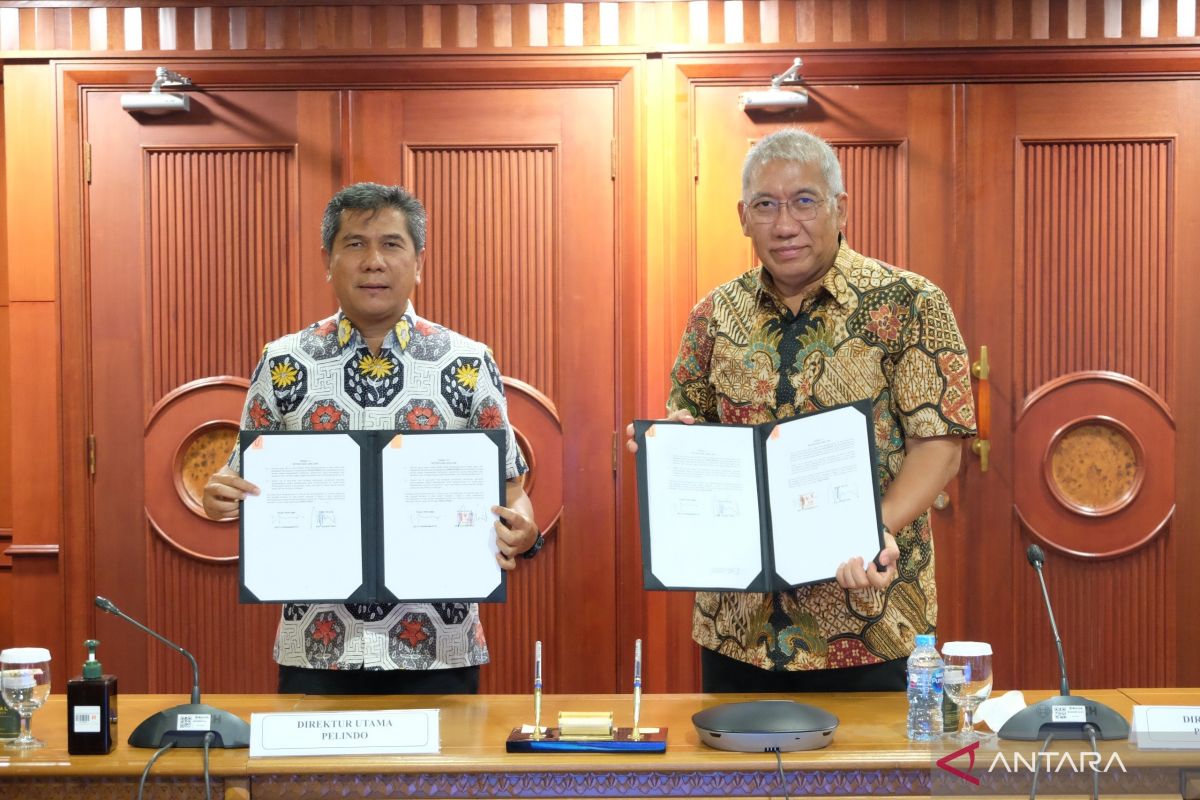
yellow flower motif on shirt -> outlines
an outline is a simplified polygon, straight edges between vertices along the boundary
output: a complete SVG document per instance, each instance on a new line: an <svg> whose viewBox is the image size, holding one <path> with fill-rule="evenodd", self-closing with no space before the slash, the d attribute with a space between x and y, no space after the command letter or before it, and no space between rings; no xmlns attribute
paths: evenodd
<svg viewBox="0 0 1200 800"><path fill-rule="evenodd" d="M286 388L296 381L299 373L295 366L286 362L281 362L272 367L271 372L271 378L272 382L276 388Z"/></svg>
<svg viewBox="0 0 1200 800"><path fill-rule="evenodd" d="M339 322L337 334L337 341L340 346L345 346L348 342L351 336L352 330L352 323L346 318L344 318Z"/></svg>
<svg viewBox="0 0 1200 800"><path fill-rule="evenodd" d="M369 354L364 356L359 363L359 372L365 376L375 379L381 379L387 377L393 372L394 365L389 358Z"/></svg>
<svg viewBox="0 0 1200 800"><path fill-rule="evenodd" d="M474 390L477 384L479 373L478 368L470 364L461 364L456 373L456 378L459 383L465 387Z"/></svg>
<svg viewBox="0 0 1200 800"><path fill-rule="evenodd" d="M400 347L403 348L407 347L411 337L411 330L409 322L407 318L402 318L396 325L394 330Z"/></svg>

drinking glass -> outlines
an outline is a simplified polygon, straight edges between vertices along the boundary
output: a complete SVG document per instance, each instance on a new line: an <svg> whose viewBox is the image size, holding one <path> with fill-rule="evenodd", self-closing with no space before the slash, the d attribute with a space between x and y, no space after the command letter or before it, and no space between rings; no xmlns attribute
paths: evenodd
<svg viewBox="0 0 1200 800"><path fill-rule="evenodd" d="M40 747L44 744L31 734L31 716L45 701L50 691L50 652L44 648L8 648L0 652L0 695L5 703L20 715L20 735L7 745L7 749L30 749Z"/></svg>
<svg viewBox="0 0 1200 800"><path fill-rule="evenodd" d="M968 742L981 738L973 726L973 715L978 706L989 696L992 686L992 650L990 644L981 642L946 642L942 649L942 655L945 666L943 672L943 687L947 695L963 711L963 728L957 736L958 740Z"/></svg>

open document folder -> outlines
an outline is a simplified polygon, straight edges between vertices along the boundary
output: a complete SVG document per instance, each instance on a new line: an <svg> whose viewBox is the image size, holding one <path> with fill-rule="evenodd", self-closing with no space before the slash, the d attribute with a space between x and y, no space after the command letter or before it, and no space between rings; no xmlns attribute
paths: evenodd
<svg viewBox="0 0 1200 800"><path fill-rule="evenodd" d="M491 506L505 504L505 444L503 431L457 431L241 432L242 476L259 487L262 494L244 499L240 520L240 600L244 602L331 602L368 603L418 601L505 601L506 582L495 556L498 550Z"/></svg>
<svg viewBox="0 0 1200 800"><path fill-rule="evenodd" d="M855 556L871 562L882 548L881 517L870 401L860 402L757 426L635 421L644 582L647 589L772 592L833 578L838 565Z"/></svg>

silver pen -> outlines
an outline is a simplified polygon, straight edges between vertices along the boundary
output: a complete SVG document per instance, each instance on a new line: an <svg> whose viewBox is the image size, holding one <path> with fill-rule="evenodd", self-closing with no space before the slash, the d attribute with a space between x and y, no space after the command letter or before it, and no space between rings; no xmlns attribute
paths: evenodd
<svg viewBox="0 0 1200 800"><path fill-rule="evenodd" d="M642 671L641 667L642 655L642 641L638 638L635 642L635 656L633 686L634 696L633 722L632 726L631 737L635 741L640 740L641 736L639 729L640 708L642 688Z"/></svg>
<svg viewBox="0 0 1200 800"><path fill-rule="evenodd" d="M542 644L539 639L535 643L534 693L535 707L535 715L533 739L540 740L542 736L540 721L542 694Z"/></svg>

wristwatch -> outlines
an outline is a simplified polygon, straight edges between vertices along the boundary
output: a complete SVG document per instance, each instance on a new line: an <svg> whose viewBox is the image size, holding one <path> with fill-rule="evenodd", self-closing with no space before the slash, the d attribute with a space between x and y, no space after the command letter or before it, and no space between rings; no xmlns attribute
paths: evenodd
<svg viewBox="0 0 1200 800"><path fill-rule="evenodd" d="M545 539L540 531L539 531L534 543L528 550L521 554L523 558L530 559L534 557L541 550L545 543Z"/></svg>

